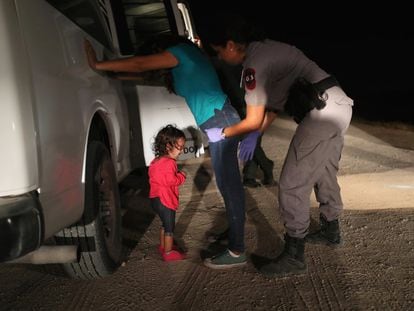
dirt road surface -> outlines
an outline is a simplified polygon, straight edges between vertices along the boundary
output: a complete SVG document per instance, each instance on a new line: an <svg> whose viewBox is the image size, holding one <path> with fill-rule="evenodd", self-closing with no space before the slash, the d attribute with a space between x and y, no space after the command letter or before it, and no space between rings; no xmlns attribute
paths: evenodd
<svg viewBox="0 0 414 311"><path fill-rule="evenodd" d="M164 263L157 252L159 221L152 212L148 204L146 183L143 172L137 171L127 177L122 186L124 208L124 239L128 257L124 264L114 275L98 280L91 281L69 280L50 267L9 264L0 264L0 310L389 310L414 310L414 129L401 125L375 124L354 121L346 136L339 177L345 208L341 223L344 244L338 248L306 244L307 273L301 275L268 280L256 271L262 257L276 257L283 249L283 228L278 210L277 187L246 188L247 210L246 238L249 260L247 267L226 271L215 271L202 266L202 258L226 246L208 244L205 237L207 232L218 232L225 227L223 202L217 192L208 155L181 163L188 174L187 182L181 187L181 207L177 216L176 237L180 246L188 251L189 259L181 262ZM278 176L295 124L287 119L279 119L264 136L263 145L266 152L275 162L275 176ZM318 216L317 204L313 197L310 211L315 223Z"/></svg>

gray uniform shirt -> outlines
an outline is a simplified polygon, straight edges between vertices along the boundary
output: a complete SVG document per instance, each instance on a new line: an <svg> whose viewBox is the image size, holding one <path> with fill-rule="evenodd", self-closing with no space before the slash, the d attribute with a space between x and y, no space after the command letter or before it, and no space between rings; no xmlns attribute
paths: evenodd
<svg viewBox="0 0 414 311"><path fill-rule="evenodd" d="M305 54L294 46L284 43L267 39L259 42L251 42L246 49L246 58L243 64L243 80L245 91L245 100L248 105L265 105L266 108L278 111L282 111L288 95L289 89L296 78L303 77L313 84L329 76L329 74L324 71L314 62L304 55Z"/></svg>

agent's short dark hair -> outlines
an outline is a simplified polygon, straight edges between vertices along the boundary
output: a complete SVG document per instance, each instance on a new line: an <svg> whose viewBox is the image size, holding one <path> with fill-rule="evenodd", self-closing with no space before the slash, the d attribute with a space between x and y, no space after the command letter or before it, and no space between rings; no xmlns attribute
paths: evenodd
<svg viewBox="0 0 414 311"><path fill-rule="evenodd" d="M183 131L179 129L175 126L171 124L168 124L159 131L156 136L152 148L155 155L157 157L163 156L168 154L169 150L177 144L178 139L182 138L185 139L185 135Z"/></svg>

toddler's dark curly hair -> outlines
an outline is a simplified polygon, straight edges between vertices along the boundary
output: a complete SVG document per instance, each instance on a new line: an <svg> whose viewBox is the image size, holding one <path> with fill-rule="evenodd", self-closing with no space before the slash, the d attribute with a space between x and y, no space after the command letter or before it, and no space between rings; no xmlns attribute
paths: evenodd
<svg viewBox="0 0 414 311"><path fill-rule="evenodd" d="M156 136L153 145L153 151L156 157L160 157L168 154L169 150L177 144L177 140L181 138L185 139L185 135L183 131L182 131L172 124L168 124L159 131Z"/></svg>

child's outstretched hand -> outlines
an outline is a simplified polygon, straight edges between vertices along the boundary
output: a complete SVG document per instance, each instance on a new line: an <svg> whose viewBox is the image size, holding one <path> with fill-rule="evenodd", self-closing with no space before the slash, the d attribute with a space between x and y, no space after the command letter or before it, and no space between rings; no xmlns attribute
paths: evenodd
<svg viewBox="0 0 414 311"><path fill-rule="evenodd" d="M86 53L89 66L93 69L96 70L97 59L95 50L94 49L90 42L86 39L84 41L84 48Z"/></svg>

